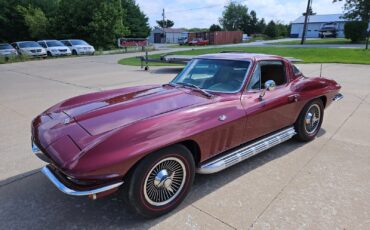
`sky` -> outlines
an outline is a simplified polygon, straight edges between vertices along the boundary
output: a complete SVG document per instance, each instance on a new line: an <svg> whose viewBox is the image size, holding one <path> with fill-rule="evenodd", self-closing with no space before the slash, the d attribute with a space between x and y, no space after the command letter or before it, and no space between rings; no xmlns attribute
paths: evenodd
<svg viewBox="0 0 370 230"><path fill-rule="evenodd" d="M136 0L142 10L149 18L150 26L154 27L156 24L156 20L162 20L162 10L164 7L166 14L166 18L175 22L174 28L191 28L195 27L202 28L207 28L213 24L219 24L218 20L221 16L225 5L230 1L228 0ZM265 18L266 21L274 20L274 21L278 20L284 23L289 23L299 17L306 10L307 4L307 0L235 0L238 2L245 5L250 9L248 11L255 10L258 18ZM313 11L319 14L328 14L343 13L343 2L332 3L332 0L313 0Z"/></svg>

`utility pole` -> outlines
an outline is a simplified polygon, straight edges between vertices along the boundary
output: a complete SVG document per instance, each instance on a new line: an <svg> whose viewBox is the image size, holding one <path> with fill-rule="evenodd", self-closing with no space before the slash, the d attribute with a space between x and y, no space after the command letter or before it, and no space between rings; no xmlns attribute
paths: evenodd
<svg viewBox="0 0 370 230"><path fill-rule="evenodd" d="M165 10L163 7L162 16L162 31L161 42L162 44L163 40L166 41L165 34L165 33L164 29L166 28L165 17Z"/></svg>
<svg viewBox="0 0 370 230"><path fill-rule="evenodd" d="M368 21L367 25L368 23L368 27L366 33L366 48L364 49L368 50L369 41L370 33L370 22Z"/></svg>
<svg viewBox="0 0 370 230"><path fill-rule="evenodd" d="M306 34L307 26L308 19L310 12L312 0L308 0L307 8L306 11L304 24L303 29L301 43L302 46L304 43Z"/></svg>
<svg viewBox="0 0 370 230"><path fill-rule="evenodd" d="M165 14L165 10L163 7L162 15L163 19L162 23L162 27L163 29L166 28Z"/></svg>

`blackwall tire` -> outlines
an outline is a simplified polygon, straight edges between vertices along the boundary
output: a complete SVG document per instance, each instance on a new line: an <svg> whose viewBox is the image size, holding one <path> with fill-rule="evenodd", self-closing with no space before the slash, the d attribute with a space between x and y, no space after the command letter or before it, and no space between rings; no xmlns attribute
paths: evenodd
<svg viewBox="0 0 370 230"><path fill-rule="evenodd" d="M128 201L131 207L139 214L147 218L154 218L165 214L176 208L185 198L190 190L193 183L195 171L195 165L192 153L183 145L175 145L150 154L144 158L135 168L129 181L128 194Z"/></svg>
<svg viewBox="0 0 370 230"><path fill-rule="evenodd" d="M297 133L296 137L299 141L303 141L307 142L312 140L315 138L321 127L324 115L324 107L323 103L321 99L315 99L307 104L303 109L300 114L298 119L295 124L295 128Z"/></svg>

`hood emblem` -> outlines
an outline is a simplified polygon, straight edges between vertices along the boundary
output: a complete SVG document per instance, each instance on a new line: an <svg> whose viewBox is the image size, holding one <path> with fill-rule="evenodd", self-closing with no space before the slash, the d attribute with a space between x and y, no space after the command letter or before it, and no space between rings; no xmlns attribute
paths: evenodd
<svg viewBox="0 0 370 230"><path fill-rule="evenodd" d="M63 123L65 125L69 124L71 122L71 118L66 118Z"/></svg>

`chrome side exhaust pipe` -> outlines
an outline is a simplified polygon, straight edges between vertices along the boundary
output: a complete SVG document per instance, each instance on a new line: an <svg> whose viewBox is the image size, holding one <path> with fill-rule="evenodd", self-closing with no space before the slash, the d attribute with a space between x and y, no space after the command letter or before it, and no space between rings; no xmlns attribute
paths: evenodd
<svg viewBox="0 0 370 230"><path fill-rule="evenodd" d="M290 139L296 134L294 127L290 127L283 130L268 136L264 138L254 142L248 145L235 150L229 153L204 164L197 168L197 173L202 174L210 174L222 171L223 170L236 164L262 152L277 145Z"/></svg>

